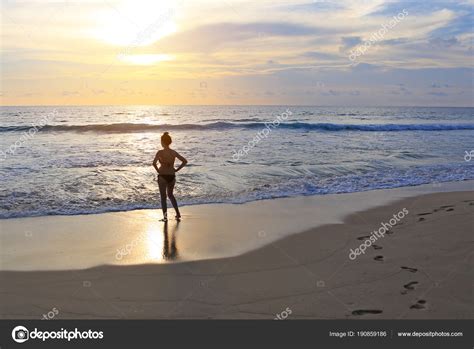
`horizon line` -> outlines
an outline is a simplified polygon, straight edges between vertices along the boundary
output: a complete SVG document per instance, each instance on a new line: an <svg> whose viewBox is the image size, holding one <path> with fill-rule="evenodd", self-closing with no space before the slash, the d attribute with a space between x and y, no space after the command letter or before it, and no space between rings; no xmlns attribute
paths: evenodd
<svg viewBox="0 0 474 349"><path fill-rule="evenodd" d="M327 107L356 108L474 108L474 104L469 106L465 105L458 105L454 106L450 105L431 105L433 106L425 105L324 105L302 104L30 104L26 104L22 105L0 105L0 107L75 107L128 107L126 106L135 107L171 106L198 107L210 107L217 106L240 107L286 107L284 106L293 107L318 107L323 108Z"/></svg>

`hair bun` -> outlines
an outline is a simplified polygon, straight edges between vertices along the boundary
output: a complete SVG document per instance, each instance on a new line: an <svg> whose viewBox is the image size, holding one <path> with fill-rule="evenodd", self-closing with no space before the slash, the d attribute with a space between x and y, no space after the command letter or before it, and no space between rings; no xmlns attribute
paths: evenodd
<svg viewBox="0 0 474 349"><path fill-rule="evenodd" d="M171 136L170 136L168 132L164 132L162 136L161 135L161 140L162 144L165 144L169 146L172 142Z"/></svg>

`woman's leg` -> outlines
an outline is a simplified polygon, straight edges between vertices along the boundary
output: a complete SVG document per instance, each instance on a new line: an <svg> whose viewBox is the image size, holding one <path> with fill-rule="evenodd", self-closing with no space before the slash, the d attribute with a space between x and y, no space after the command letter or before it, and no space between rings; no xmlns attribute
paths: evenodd
<svg viewBox="0 0 474 349"><path fill-rule="evenodd" d="M174 180L170 183L168 183L167 187L167 191L168 197L170 200L176 212L176 217L179 218L181 217L176 199L173 193L176 180Z"/></svg>
<svg viewBox="0 0 474 349"><path fill-rule="evenodd" d="M166 220L167 220L167 199L166 192L167 184L166 180L159 176L158 178L159 192L160 190L161 205L163 213L163 219Z"/></svg>

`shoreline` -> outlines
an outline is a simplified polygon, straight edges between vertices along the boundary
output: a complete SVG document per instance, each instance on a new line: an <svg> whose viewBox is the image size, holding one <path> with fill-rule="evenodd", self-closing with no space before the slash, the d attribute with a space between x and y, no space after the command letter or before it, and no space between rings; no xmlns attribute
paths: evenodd
<svg viewBox="0 0 474 349"><path fill-rule="evenodd" d="M229 201L189 202L179 203L180 210L185 207L215 205L229 205L233 206L244 205L259 202L263 202L277 200L292 199L306 197L315 197L338 196L380 191L388 191L407 190L420 188L436 188L427 192L439 192L452 190L458 191L466 189L474 188L474 179L462 179L464 180L419 184L411 184L403 186L399 186L390 188L372 188L365 190L329 193L296 193L285 195L277 195L273 197L257 198L245 199L237 201ZM120 213L125 213L139 211L157 211L161 212L161 208L153 206L151 205L132 205L125 207L111 207L98 211L81 211L66 213L34 213L24 216L4 216L0 217L0 221L36 218L57 217L92 216ZM437 188L443 188L443 185L447 187L438 191ZM455 185L453 189L449 189L451 185ZM172 207L168 207L172 212Z"/></svg>
<svg viewBox="0 0 474 349"><path fill-rule="evenodd" d="M127 319L171 318L272 319L286 309L291 309L290 319L316 318L321 319L463 319L472 318L470 287L472 224L474 205L474 191L426 194L403 199L350 215L343 222L328 224L274 241L263 247L235 257L179 263L96 267L84 270L0 272L3 296L0 301L3 318L41 318L42 314L54 308L58 310L58 319L102 319L106 318ZM369 233L405 206L410 212L384 236L353 262L348 257L349 249L359 245Z"/></svg>
<svg viewBox="0 0 474 349"><path fill-rule="evenodd" d="M186 206L182 208L183 220L179 224L172 220L165 226L160 220L161 210L139 210L88 215L31 217L0 220L0 239L2 243L0 270L80 270L102 265L132 265L152 263L176 263L238 256L265 246L286 237L325 225L341 223L352 214L392 203L402 199L428 193L474 190L474 181L445 183L343 194L317 195L255 201L243 204L213 204Z"/></svg>

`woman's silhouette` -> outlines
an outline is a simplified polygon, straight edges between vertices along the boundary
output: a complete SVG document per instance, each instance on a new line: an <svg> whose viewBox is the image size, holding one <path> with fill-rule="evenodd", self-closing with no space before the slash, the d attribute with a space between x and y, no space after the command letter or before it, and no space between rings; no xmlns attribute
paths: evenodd
<svg viewBox="0 0 474 349"><path fill-rule="evenodd" d="M161 144L163 148L156 153L153 163L153 166L158 173L158 182L161 200L161 204L163 213L163 221L167 221L167 202L166 197L168 196L176 212L176 219L179 220L181 216L179 210L178 205L173 193L174 187L176 182L175 173L182 169L187 164L187 160L177 152L169 147L172 142L172 140L167 131L161 137ZM174 164L176 158L178 158L181 162L180 166L175 169ZM157 165L158 160L160 164L159 169Z"/></svg>

